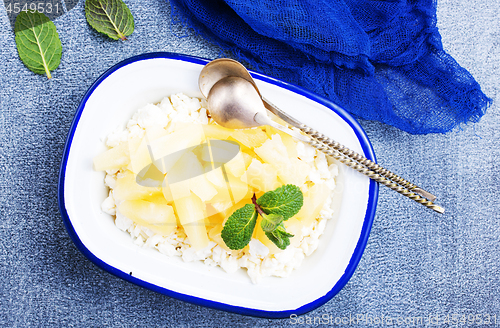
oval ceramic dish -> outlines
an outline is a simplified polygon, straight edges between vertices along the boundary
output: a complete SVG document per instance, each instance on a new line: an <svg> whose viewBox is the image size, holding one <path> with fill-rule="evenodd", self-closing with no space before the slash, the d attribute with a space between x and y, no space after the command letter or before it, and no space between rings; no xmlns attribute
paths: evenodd
<svg viewBox="0 0 500 328"><path fill-rule="evenodd" d="M273 318L283 318L295 314L300 315L321 306L342 289L352 275L361 257L368 238L375 212L378 195L378 185L366 177L341 165L335 197L337 205L336 215L328 223L317 250L303 261L302 265L287 278L267 277L255 286L243 270L230 275L218 267L205 266L203 262L183 262L180 257L168 257L155 250L136 246L130 235L116 228L112 217L101 210L101 204L108 194L103 182L104 173L93 171L92 158L105 150L105 136L118 127L123 128L134 112L147 103L156 103L166 96L181 92L190 96L203 97L198 89L198 75L208 60L169 53L149 53L125 60L106 71L89 89L81 101L68 136L60 170L58 195L61 214L70 236L82 253L99 267L128 281L172 297L196 304L246 315ZM360 125L345 111L326 99L293 85L256 73L252 73L262 94L273 103L294 117L374 161L373 149Z"/></svg>

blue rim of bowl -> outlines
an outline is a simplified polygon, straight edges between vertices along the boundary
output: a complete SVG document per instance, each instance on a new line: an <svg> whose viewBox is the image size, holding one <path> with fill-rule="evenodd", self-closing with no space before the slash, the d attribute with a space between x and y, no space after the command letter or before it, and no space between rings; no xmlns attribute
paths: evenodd
<svg viewBox="0 0 500 328"><path fill-rule="evenodd" d="M64 185L67 161L75 131L87 101L95 89L110 75L117 70L132 63L144 60L162 58L183 61L196 64L205 65L209 60L197 57L167 52L155 52L138 55L124 60L110 68L99 77L91 86L83 97L78 108L68 134L60 168L58 184L58 204L64 224L71 238L79 250L92 262L100 268L125 280L146 288L174 298L194 304L244 315L267 318L288 318L292 315L301 315L316 309L330 300L344 287L353 274L360 260L366 245L374 218L378 199L378 184L370 179L368 204L360 237L345 272L329 292L314 301L292 310L276 311L268 311L231 305L180 293L152 284L121 271L103 261L87 249L78 236L71 222L65 206ZM276 85L308 98L330 109L340 116L354 131L367 158L375 162L376 160L373 148L366 134L360 125L347 111L323 97L292 84L254 72L250 74L255 78Z"/></svg>

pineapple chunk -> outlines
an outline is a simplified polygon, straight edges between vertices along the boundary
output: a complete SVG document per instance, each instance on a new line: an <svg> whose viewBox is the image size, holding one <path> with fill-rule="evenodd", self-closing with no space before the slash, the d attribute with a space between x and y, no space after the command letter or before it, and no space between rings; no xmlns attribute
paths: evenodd
<svg viewBox="0 0 500 328"><path fill-rule="evenodd" d="M166 174L177 162L185 153L194 150L189 147L194 147L200 145L203 139L203 130L200 124L190 124L183 128L151 142L149 146L153 159L162 173Z"/></svg>
<svg viewBox="0 0 500 328"><path fill-rule="evenodd" d="M277 172L275 168L270 164L262 164L258 159L253 159L246 172L240 179L244 182L247 182L250 186L259 190L265 192L273 190L277 188L281 185L278 181Z"/></svg>
<svg viewBox="0 0 500 328"><path fill-rule="evenodd" d="M113 195L116 200L127 200L140 199L149 196L157 195L161 195L161 187L149 187L141 185L137 183L136 176L133 172L129 171L125 171L119 175L117 179L115 187L113 190Z"/></svg>
<svg viewBox="0 0 500 328"><path fill-rule="evenodd" d="M253 190L249 186L247 182L247 178L244 174L240 178L234 176L231 174L227 174L230 192L231 192L234 202L237 203L246 198L251 198L253 194Z"/></svg>
<svg viewBox="0 0 500 328"><path fill-rule="evenodd" d="M255 149L256 154L266 162L272 164L277 171L277 175L284 184L294 184L300 186L304 184L310 171L309 165L301 161L297 157L291 158L289 156L288 151L281 138L280 134L273 134L271 140L266 141L261 147Z"/></svg>
<svg viewBox="0 0 500 328"><path fill-rule="evenodd" d="M214 185L215 188L217 192L215 196L210 200L210 203L232 203L234 199L230 190L230 187L228 183L224 180L223 179L224 184L222 186L218 186Z"/></svg>
<svg viewBox="0 0 500 328"><path fill-rule="evenodd" d="M172 169L167 173L164 185L163 186L163 191L166 199L173 200L189 196L191 191L197 195L204 202L209 200L215 196L217 192L211 183L207 179L204 174L204 170L197 156L192 152L186 151L180 159L176 163Z"/></svg>
<svg viewBox="0 0 500 328"><path fill-rule="evenodd" d="M268 138L265 132L258 128L254 128L250 129L233 130L231 137L246 147L252 149L261 146Z"/></svg>
<svg viewBox="0 0 500 328"><path fill-rule="evenodd" d="M293 137L286 133L274 128L270 126L266 126L266 133L270 139L271 139L274 134L276 134L280 135L281 139L287 150L288 156L290 158L297 158L298 156L296 146L297 148L297 143Z"/></svg>
<svg viewBox="0 0 500 328"><path fill-rule="evenodd" d="M254 191L247 185L246 180L242 182L242 178L246 178L246 176L238 178L226 172L227 182L220 167L218 169L211 171L212 175L209 175L212 182L217 192L216 194L209 202L212 206L207 208L207 215L213 215L219 212L225 211L236 203L240 202L244 199L250 199Z"/></svg>
<svg viewBox="0 0 500 328"><path fill-rule="evenodd" d="M221 215L222 216L222 220L226 219L230 214L228 214L229 209L233 206L233 202L229 200L229 201L220 202L208 203L206 207L206 212L209 217L213 217L217 215Z"/></svg>
<svg viewBox="0 0 500 328"><path fill-rule="evenodd" d="M234 130L222 127L222 126L214 124L209 124L207 125L203 125L203 130L205 138L208 139L225 140L229 138Z"/></svg>
<svg viewBox="0 0 500 328"><path fill-rule="evenodd" d="M165 177L164 182L162 186L162 192L165 199L169 202L174 202L174 200L179 199L190 196L191 192L189 186L189 181L181 181L173 184L169 184L168 179L168 173Z"/></svg>
<svg viewBox="0 0 500 328"><path fill-rule="evenodd" d="M95 170L100 171L115 169L119 169L123 167L128 165L130 161L129 154L129 147L128 142L123 142L117 146L110 149L94 157L93 161Z"/></svg>
<svg viewBox="0 0 500 328"><path fill-rule="evenodd" d="M231 203L231 205L237 203L246 198L251 198L252 194L252 190L245 181L243 181L239 178L235 177L231 174L227 174L227 184L224 180L224 185L220 186L215 186L217 193L210 201L210 203Z"/></svg>
<svg viewBox="0 0 500 328"><path fill-rule="evenodd" d="M204 220L199 220L183 225L186 234L193 248L197 250L203 249L203 248L207 247L209 242L207 234L206 226L205 225Z"/></svg>
<svg viewBox="0 0 500 328"><path fill-rule="evenodd" d="M205 223L205 206L199 197L193 194L188 197L177 199L174 202L176 211L180 222L183 227L190 242L193 247L198 250L208 246L208 238Z"/></svg>
<svg viewBox="0 0 500 328"><path fill-rule="evenodd" d="M141 199L143 200L157 204L167 205L171 205L173 203L168 201L167 201L163 195L164 194L158 193L154 193L156 194L146 196Z"/></svg>
<svg viewBox="0 0 500 328"><path fill-rule="evenodd" d="M210 182L217 188L218 187L222 187L226 185L226 183L222 169L222 167L219 167L213 170L211 170L211 164L208 164L208 169L206 168L205 170L209 170L205 175Z"/></svg>
<svg viewBox="0 0 500 328"><path fill-rule="evenodd" d="M130 155L135 153L138 149L143 139L143 137L137 137L133 138L129 138L128 140L129 148L129 153Z"/></svg>
<svg viewBox="0 0 500 328"><path fill-rule="evenodd" d="M209 234L210 239L211 239L228 252L232 252L232 250L227 247L221 236L221 232L223 228L223 226L221 225L217 225L210 229Z"/></svg>
<svg viewBox="0 0 500 328"><path fill-rule="evenodd" d="M225 181L223 172L221 167L211 171L206 174L207 179L213 186L216 190L216 194L207 204L211 205L207 207L207 215L210 216L224 211L233 205L230 193L226 181Z"/></svg>
<svg viewBox="0 0 500 328"><path fill-rule="evenodd" d="M304 202L302 207L300 211L294 217L301 221L304 226L308 226L318 217L321 210L326 200L330 195L331 191L326 184L322 183L323 184L316 184L309 188L304 194Z"/></svg>
<svg viewBox="0 0 500 328"><path fill-rule="evenodd" d="M207 228L207 230L209 230L215 226L220 225L222 224L225 219L225 215L224 212L219 211L215 209L212 205L213 204L207 204L206 207L206 212L208 216L210 212L211 213L216 213L209 216L205 219L205 224Z"/></svg>
<svg viewBox="0 0 500 328"><path fill-rule="evenodd" d="M277 170L277 174L281 181L285 184L293 184L299 186L299 187L305 184L308 175L311 169L307 163L303 162L297 158L292 158L289 163L280 165L279 164L273 165Z"/></svg>
<svg viewBox="0 0 500 328"><path fill-rule="evenodd" d="M144 168L138 173L137 172L136 181L137 183L143 186L154 187L160 187L164 180L164 175L153 162Z"/></svg>
<svg viewBox="0 0 500 328"><path fill-rule="evenodd" d="M243 152L239 152L234 158L224 165L226 171L234 176L239 178L240 177L244 174L248 166L246 165L244 157Z"/></svg>
<svg viewBox="0 0 500 328"><path fill-rule="evenodd" d="M155 140L165 136L168 135L168 131L163 128L163 127L157 125L153 125L146 128L146 136L147 138L149 143L150 143Z"/></svg>
<svg viewBox="0 0 500 328"><path fill-rule="evenodd" d="M175 200L187 197L191 194L191 190L189 185L189 181L182 181L174 184L170 184L169 186L171 193L172 197L172 201L176 202L175 201Z"/></svg>
<svg viewBox="0 0 500 328"><path fill-rule="evenodd" d="M279 134L279 130L271 126L266 125L264 128L265 128L265 132L267 135L270 140L274 134ZM285 125L286 127L286 124Z"/></svg>
<svg viewBox="0 0 500 328"><path fill-rule="evenodd" d="M215 168L225 164L231 161L238 155L240 148L239 144L233 141L217 140L211 140L205 144L201 147L201 159L203 163L211 163Z"/></svg>
<svg viewBox="0 0 500 328"><path fill-rule="evenodd" d="M191 194L189 181L193 176L197 176L203 172L197 157L187 149L178 159L173 166L167 173L164 182L164 187L169 187L172 196L172 200L183 198L188 196ZM169 201L170 197L165 196Z"/></svg>
<svg viewBox="0 0 500 328"><path fill-rule="evenodd" d="M198 221L203 221L205 217L205 205L198 196L192 193L187 197L182 198L174 200L175 209L179 218L180 223L184 226L186 224Z"/></svg>
<svg viewBox="0 0 500 328"><path fill-rule="evenodd" d="M210 183L204 175L199 175L189 180L190 190L200 198L204 202L210 201L215 195L216 197L217 192L216 188Z"/></svg>
<svg viewBox="0 0 500 328"><path fill-rule="evenodd" d="M274 165L286 165L290 163L286 147L283 143L279 134L272 135L272 139L269 139L265 142L259 147L254 149L255 153L266 163Z"/></svg>
<svg viewBox="0 0 500 328"><path fill-rule="evenodd" d="M136 174L140 173L144 168L153 163L150 152L148 147L148 143L147 138L143 138L135 152L131 153L130 158L130 162L127 168L129 170Z"/></svg>
<svg viewBox="0 0 500 328"><path fill-rule="evenodd" d="M247 169L250 164L255 157L256 157L255 153L252 151L247 152L243 151L240 152L240 153L245 164L245 169Z"/></svg>
<svg viewBox="0 0 500 328"><path fill-rule="evenodd" d="M235 203L231 201L220 202L216 203L211 203L207 204L207 214L211 217L210 221L213 222L216 220L220 220L221 216L223 222L230 216L238 209L243 207L246 204L251 204L252 202L251 198L253 194L251 192L246 195L248 196ZM219 215L219 217L216 216Z"/></svg>
<svg viewBox="0 0 500 328"><path fill-rule="evenodd" d="M302 238L302 234L301 230L304 225L303 224L303 223L296 218L292 217L284 222L285 227L287 232L294 235L294 237L290 238L290 242L292 247L298 247L300 243Z"/></svg>
<svg viewBox="0 0 500 328"><path fill-rule="evenodd" d="M201 156L200 158L203 165L208 167L207 163L208 164L212 164L212 157L210 148L208 145L208 143L204 144L208 146L204 147L202 147L201 150Z"/></svg>
<svg viewBox="0 0 500 328"><path fill-rule="evenodd" d="M165 236L169 234L175 230L177 226L176 219L172 206L168 205L155 203L143 200L127 200L122 202L118 206L118 211L135 222L135 223L148 228Z"/></svg>
<svg viewBox="0 0 500 328"><path fill-rule="evenodd" d="M174 198L173 199L172 193L170 189L170 187L168 183L167 177L166 176L163 184L162 187L162 193L164 197L169 203L173 202Z"/></svg>

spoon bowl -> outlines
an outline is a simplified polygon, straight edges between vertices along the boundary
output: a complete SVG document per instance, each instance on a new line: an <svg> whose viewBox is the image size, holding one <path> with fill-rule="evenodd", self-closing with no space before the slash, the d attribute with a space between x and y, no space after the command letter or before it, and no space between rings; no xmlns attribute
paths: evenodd
<svg viewBox="0 0 500 328"><path fill-rule="evenodd" d="M265 107L259 94L253 85L246 80L240 77L231 76L227 76L216 82L211 88L207 96L209 110L212 117L218 124L224 127L232 129L239 129L255 127L263 124L255 120L257 114L267 117Z"/></svg>
<svg viewBox="0 0 500 328"><path fill-rule="evenodd" d="M205 65L200 73L198 82L200 90L204 97L208 98L210 90L217 82L226 77L239 77L248 81L253 85L260 96L260 93L251 75L243 65L237 61L227 58L220 58L212 61Z"/></svg>
<svg viewBox="0 0 500 328"><path fill-rule="evenodd" d="M246 79L234 76L226 76L215 83L211 88L208 94L208 108L212 118L221 126L232 129L239 129L250 128L264 125L268 125L280 130L303 142L311 142L310 138L301 134L273 121L267 116L267 112L262 99L256 87Z"/></svg>

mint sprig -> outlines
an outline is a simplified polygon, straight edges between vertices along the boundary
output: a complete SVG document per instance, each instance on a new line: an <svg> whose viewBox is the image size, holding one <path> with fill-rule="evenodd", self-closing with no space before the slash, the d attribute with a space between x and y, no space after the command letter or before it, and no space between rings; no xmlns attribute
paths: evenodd
<svg viewBox="0 0 500 328"><path fill-rule="evenodd" d="M85 15L88 22L95 30L106 35L115 40L121 39L122 41L127 39L126 37L132 34L134 30L134 19L129 9L122 0L85 0Z"/></svg>
<svg viewBox="0 0 500 328"><path fill-rule="evenodd" d="M242 249L250 242L257 220L257 212L255 206L252 204L246 204L245 206L235 211L227 220L221 233L221 236L228 248L235 250Z"/></svg>
<svg viewBox="0 0 500 328"><path fill-rule="evenodd" d="M256 223L258 215L262 216L261 224L261 228L269 239L279 248L283 250L290 244L290 238L294 236L286 231L283 222L298 213L303 204L303 194L299 187L292 185L285 185L273 191L266 192L258 199L253 195L252 204L247 204L243 207L237 210L229 217L224 226L222 231L221 236L227 247L233 250L238 250L243 248L250 242Z"/></svg>
<svg viewBox="0 0 500 328"><path fill-rule="evenodd" d="M289 245L290 245L290 240L289 238L294 236L293 234L287 233L283 224L280 224L274 231L265 233L268 238L279 248L283 250Z"/></svg>
<svg viewBox="0 0 500 328"><path fill-rule="evenodd" d="M266 214L277 214L282 216L285 221L297 214L303 205L303 196L302 192L298 186L290 184L278 188L273 191L267 192L260 197L257 201L258 204Z"/></svg>
<svg viewBox="0 0 500 328"><path fill-rule="evenodd" d="M276 214L270 214L268 215L262 212L261 214L260 212L262 218L261 223L261 227L264 232L271 232L277 229L278 225L281 224L284 219L282 215Z"/></svg>
<svg viewBox="0 0 500 328"><path fill-rule="evenodd" d="M37 74L46 75L49 80L52 77L51 72L59 66L61 60L62 48L60 40L54 23L50 21L48 17L42 13L29 11L21 11L16 18L15 25L15 39L19 57L29 70Z"/></svg>

